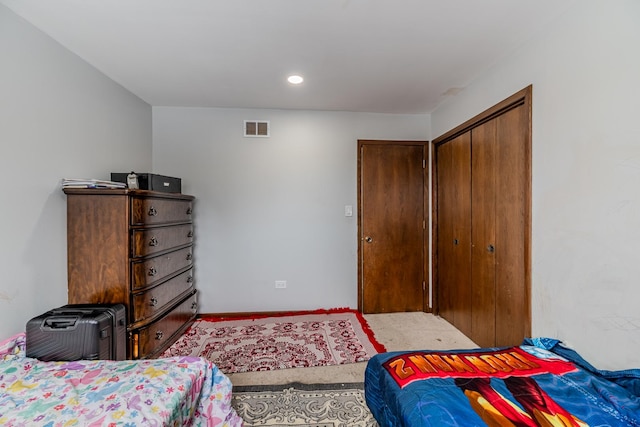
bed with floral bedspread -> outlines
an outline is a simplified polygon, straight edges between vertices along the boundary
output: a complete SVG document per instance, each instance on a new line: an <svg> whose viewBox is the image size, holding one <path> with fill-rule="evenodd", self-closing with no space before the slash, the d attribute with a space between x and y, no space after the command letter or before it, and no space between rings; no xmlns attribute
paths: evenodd
<svg viewBox="0 0 640 427"><path fill-rule="evenodd" d="M30 426L242 426L242 421L231 406L232 383L215 365L203 358L185 357L129 361L109 361L105 360L58 362L45 362L25 357L25 334L19 334L0 343L0 425L9 427Z"/></svg>

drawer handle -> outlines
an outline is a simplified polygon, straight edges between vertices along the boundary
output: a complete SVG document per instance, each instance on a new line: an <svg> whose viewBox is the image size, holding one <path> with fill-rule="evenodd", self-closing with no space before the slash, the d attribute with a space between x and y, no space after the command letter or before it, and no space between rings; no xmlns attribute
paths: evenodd
<svg viewBox="0 0 640 427"><path fill-rule="evenodd" d="M197 310L197 302L193 301L195 302L192 302L191 306L191 310L194 314Z"/></svg>
<svg viewBox="0 0 640 427"><path fill-rule="evenodd" d="M158 246L159 243L157 238L154 236L150 239L149 244L149 246L154 247L154 246Z"/></svg>
<svg viewBox="0 0 640 427"><path fill-rule="evenodd" d="M157 269L155 267L151 267L150 269L149 267L148 274L150 276L155 276L157 273Z"/></svg>
<svg viewBox="0 0 640 427"><path fill-rule="evenodd" d="M148 214L150 216L156 216L158 213L157 209L153 206L152 205L149 209Z"/></svg>
<svg viewBox="0 0 640 427"><path fill-rule="evenodd" d="M155 338L156 340L160 340L163 338L163 334L164 335L162 331L156 331Z"/></svg>
<svg viewBox="0 0 640 427"><path fill-rule="evenodd" d="M157 306L158 302L157 298L153 297L150 300L150 305L153 307Z"/></svg>
<svg viewBox="0 0 640 427"><path fill-rule="evenodd" d="M132 336L133 345L132 346L132 358L136 360L139 356L139 333L134 333Z"/></svg>
<svg viewBox="0 0 640 427"><path fill-rule="evenodd" d="M189 207L186 212L187 215L191 215L192 213L192 209L193 208Z"/></svg>
<svg viewBox="0 0 640 427"><path fill-rule="evenodd" d="M193 282L193 278L192 276L188 276L187 281L186 279L187 283L191 283Z"/></svg>
<svg viewBox="0 0 640 427"><path fill-rule="evenodd" d="M193 230L189 231L187 236L188 238L192 238L193 236L193 231L191 231Z"/></svg>
<svg viewBox="0 0 640 427"><path fill-rule="evenodd" d="M186 261L187 260L189 261L193 259L193 257L192 253L188 253L186 257Z"/></svg>

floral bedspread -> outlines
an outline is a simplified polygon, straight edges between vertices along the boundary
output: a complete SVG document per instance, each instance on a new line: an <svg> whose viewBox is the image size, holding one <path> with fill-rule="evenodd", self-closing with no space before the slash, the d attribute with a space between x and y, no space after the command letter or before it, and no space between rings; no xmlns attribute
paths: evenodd
<svg viewBox="0 0 640 427"><path fill-rule="evenodd" d="M19 334L0 343L0 425L9 427L30 426L63 427L70 426L242 426L242 420L231 407L232 383L215 365L205 359L196 357L177 357L160 359L129 361L102 361L44 362L25 356L25 334Z"/></svg>

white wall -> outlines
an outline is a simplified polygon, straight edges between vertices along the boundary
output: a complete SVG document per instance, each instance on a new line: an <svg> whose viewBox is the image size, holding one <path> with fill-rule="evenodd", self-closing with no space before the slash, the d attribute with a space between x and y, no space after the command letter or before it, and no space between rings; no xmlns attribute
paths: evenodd
<svg viewBox="0 0 640 427"><path fill-rule="evenodd" d="M0 169L3 175L3 202L0 211L0 272L0 340L25 329L26 322L33 317L67 302L66 247L66 199L59 186L62 177L109 178L110 171L149 170L151 165L151 107L116 84L0 4Z"/></svg>
<svg viewBox="0 0 640 427"><path fill-rule="evenodd" d="M433 137L438 136L529 84L533 84L533 209L532 272L533 336L557 337L573 347L599 368L608 369L638 367L640 348L640 122L640 2L633 0L604 2L593 0L580 2L563 17L546 28L526 45L500 63L447 104L432 113Z"/></svg>
<svg viewBox="0 0 640 427"><path fill-rule="evenodd" d="M428 115L392 115L331 112L153 107L153 166L155 172L183 178L183 192L197 196L195 212L196 232L195 252L196 284L201 293L199 310L205 313L298 310L357 306L357 139L399 139L426 140L430 132ZM243 138L242 131L244 119L271 121L271 138ZM353 205L354 217L344 217L344 205ZM287 289L275 289L275 280L287 280Z"/></svg>

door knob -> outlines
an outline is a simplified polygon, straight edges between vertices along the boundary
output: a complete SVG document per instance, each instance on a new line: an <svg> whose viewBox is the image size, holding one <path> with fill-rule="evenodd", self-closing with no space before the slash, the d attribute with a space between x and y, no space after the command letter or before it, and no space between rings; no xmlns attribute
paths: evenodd
<svg viewBox="0 0 640 427"><path fill-rule="evenodd" d="M487 248L487 249L489 253L494 253L495 251L495 247L493 246L495 245L489 244Z"/></svg>
<svg viewBox="0 0 640 427"><path fill-rule="evenodd" d="M367 243L371 243L373 241L372 237L368 236L366 238L365 236L365 240Z"/></svg>

